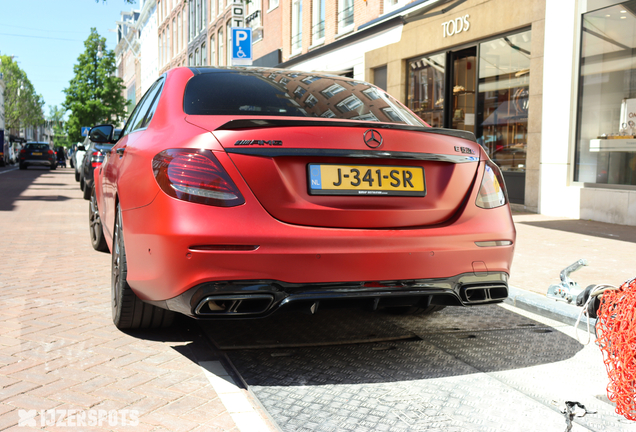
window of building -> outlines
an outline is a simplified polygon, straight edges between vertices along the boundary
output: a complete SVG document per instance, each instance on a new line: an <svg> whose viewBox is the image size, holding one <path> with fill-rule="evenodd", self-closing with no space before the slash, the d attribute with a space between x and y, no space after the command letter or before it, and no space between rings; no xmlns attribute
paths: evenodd
<svg viewBox="0 0 636 432"><path fill-rule="evenodd" d="M220 66L222 66L226 63L224 63L223 40L224 42L223 36L223 29L219 30L217 39L218 41L218 63L216 63Z"/></svg>
<svg viewBox="0 0 636 432"><path fill-rule="evenodd" d="M217 14L219 15L223 12L224 6L224 0L218 0L218 7Z"/></svg>
<svg viewBox="0 0 636 432"><path fill-rule="evenodd" d="M171 52L171 48L170 27L168 24L166 27L165 33L167 42L166 43L166 62L169 62L172 57Z"/></svg>
<svg viewBox="0 0 636 432"><path fill-rule="evenodd" d="M398 122L402 121L402 118L391 108L382 108L381 111L393 122Z"/></svg>
<svg viewBox="0 0 636 432"><path fill-rule="evenodd" d="M162 39L161 35L158 39L158 63L161 67L163 64L162 52L163 48Z"/></svg>
<svg viewBox="0 0 636 432"><path fill-rule="evenodd" d="M313 76L309 76L307 77L302 79L301 81L306 84L310 84L314 82L315 81L320 80L320 77Z"/></svg>
<svg viewBox="0 0 636 432"><path fill-rule="evenodd" d="M201 65L203 66L207 66L207 56L206 45L204 42L201 47Z"/></svg>
<svg viewBox="0 0 636 432"><path fill-rule="evenodd" d="M352 120L369 121L379 121L377 117L373 114L372 113L368 113L363 115L357 116L351 118ZM403 122L403 120L397 116L397 120L390 120L392 121L399 122Z"/></svg>
<svg viewBox="0 0 636 432"><path fill-rule="evenodd" d="M318 103L318 99L312 94L309 94L305 100L304 103L307 108L311 108Z"/></svg>
<svg viewBox="0 0 636 432"><path fill-rule="evenodd" d="M181 24L182 26L181 19L181 12L179 12L177 16L177 33L176 42L177 52L178 54L181 50L183 41L182 40L182 31Z"/></svg>
<svg viewBox="0 0 636 432"><path fill-rule="evenodd" d="M352 95L339 102L336 106L342 113L352 111L359 107L363 105L362 101L354 95Z"/></svg>
<svg viewBox="0 0 636 432"><path fill-rule="evenodd" d="M188 66L194 66L194 55L192 54L190 54L188 58Z"/></svg>
<svg viewBox="0 0 636 432"><path fill-rule="evenodd" d="M384 0L383 7L384 5L383 12L384 13L388 13L398 9L406 5L411 0Z"/></svg>
<svg viewBox="0 0 636 432"><path fill-rule="evenodd" d="M317 44L323 42L325 37L325 19L326 15L325 10L325 6L326 0L314 0L313 4L312 13L312 44Z"/></svg>
<svg viewBox="0 0 636 432"><path fill-rule="evenodd" d="M215 66L216 65L215 48L215 39L213 35L210 39L209 43L210 51L210 64L211 66Z"/></svg>
<svg viewBox="0 0 636 432"><path fill-rule="evenodd" d="M187 44L187 31L188 33L187 17L188 15L184 7L182 17L182 28L183 34L182 32L183 38L182 49L185 49Z"/></svg>
<svg viewBox="0 0 636 432"><path fill-rule="evenodd" d="M328 109L320 115L321 117L328 118L332 118L336 117L335 113L330 109Z"/></svg>
<svg viewBox="0 0 636 432"><path fill-rule="evenodd" d="M215 0L210 0L210 21L211 23L214 19L216 15L216 7L217 1Z"/></svg>
<svg viewBox="0 0 636 432"><path fill-rule="evenodd" d="M335 83L330 86L324 90L320 92L328 99L335 95L336 94L345 90L346 89L342 86L336 83Z"/></svg>
<svg viewBox="0 0 636 432"><path fill-rule="evenodd" d="M278 7L279 5L279 0L269 0L269 3L268 10L271 10Z"/></svg>
<svg viewBox="0 0 636 432"><path fill-rule="evenodd" d="M173 57L177 55L178 51L178 36L177 27L176 22L177 24L176 18L173 18L172 25L172 33L173 31L172 38L172 45L173 43L172 50L172 55Z"/></svg>
<svg viewBox="0 0 636 432"><path fill-rule="evenodd" d="M252 43L257 42L263 38L262 18L261 5L261 0L252 0L247 4L247 8L245 22L246 27L252 28Z"/></svg>
<svg viewBox="0 0 636 432"><path fill-rule="evenodd" d="M574 180L587 183L618 185L636 185L636 148L633 144L636 133L636 37L634 30L636 26L636 1L632 0L584 14L582 18L582 42L580 67L577 136L576 146Z"/></svg>
<svg viewBox="0 0 636 432"><path fill-rule="evenodd" d="M302 48L302 0L293 0L292 5L291 47L292 55L300 52Z"/></svg>
<svg viewBox="0 0 636 432"><path fill-rule="evenodd" d="M376 90L376 89L372 87L362 91L363 94L370 100L375 100L380 98L380 96Z"/></svg>
<svg viewBox="0 0 636 432"><path fill-rule="evenodd" d="M199 48L196 48L195 51L194 56L195 66L199 66L201 65L200 58L200 53Z"/></svg>
<svg viewBox="0 0 636 432"><path fill-rule="evenodd" d="M226 61L226 65L231 66L232 64L232 35L231 26L232 28L231 20L228 20L226 24L226 39L227 37L226 45L227 57Z"/></svg>
<svg viewBox="0 0 636 432"><path fill-rule="evenodd" d="M299 86L294 90L294 94L296 98L300 98L305 94L307 90L301 86Z"/></svg>
<svg viewBox="0 0 636 432"><path fill-rule="evenodd" d="M353 28L354 20L354 0L338 0L338 33L343 33L348 31Z"/></svg>
<svg viewBox="0 0 636 432"><path fill-rule="evenodd" d="M387 89L387 77L388 73L386 65L373 69L373 83L378 87L386 91Z"/></svg>
<svg viewBox="0 0 636 432"><path fill-rule="evenodd" d="M164 65L168 63L168 59L167 54L168 53L167 46L167 39L166 32L164 29L163 36L163 57Z"/></svg>
<svg viewBox="0 0 636 432"><path fill-rule="evenodd" d="M189 35L189 41L191 41L194 39L196 24L196 5L189 1L188 6L189 4L190 15L189 28L190 26Z"/></svg>

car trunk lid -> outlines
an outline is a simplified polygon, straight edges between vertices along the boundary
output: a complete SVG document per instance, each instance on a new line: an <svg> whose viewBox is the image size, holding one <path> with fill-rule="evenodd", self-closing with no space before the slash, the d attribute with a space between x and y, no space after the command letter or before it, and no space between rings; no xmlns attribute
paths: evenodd
<svg viewBox="0 0 636 432"><path fill-rule="evenodd" d="M462 131L445 131L439 129L365 122L292 119L255 119L234 120L219 126L204 116L188 116L188 121L211 130L231 159L260 203L275 219L292 224L338 228L401 228L441 224L451 218L461 207L474 185L480 154L479 145L469 138L473 136Z"/></svg>

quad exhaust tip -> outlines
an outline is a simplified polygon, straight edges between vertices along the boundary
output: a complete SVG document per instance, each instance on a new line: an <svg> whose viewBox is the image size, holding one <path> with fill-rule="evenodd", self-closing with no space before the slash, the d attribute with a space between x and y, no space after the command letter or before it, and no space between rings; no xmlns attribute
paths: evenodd
<svg viewBox="0 0 636 432"><path fill-rule="evenodd" d="M485 285L463 286L460 292L461 296L463 302L469 304L488 303L505 299L508 295L508 289L506 285L502 284L494 284L492 285Z"/></svg>
<svg viewBox="0 0 636 432"><path fill-rule="evenodd" d="M257 294L253 295L215 295L206 297L199 302L195 310L195 315L203 317L210 316L228 316L251 315L256 315L264 313L268 311L274 300L274 296L269 294Z"/></svg>

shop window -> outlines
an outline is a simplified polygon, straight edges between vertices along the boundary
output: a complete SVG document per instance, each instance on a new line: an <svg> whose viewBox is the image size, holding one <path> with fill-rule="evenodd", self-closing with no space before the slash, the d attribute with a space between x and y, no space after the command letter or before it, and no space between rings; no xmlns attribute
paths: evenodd
<svg viewBox="0 0 636 432"><path fill-rule="evenodd" d="M475 127L475 134L478 141L493 160L505 172L525 172L528 134L528 120L531 46L531 31L527 31L485 42L480 44L478 99L478 109Z"/></svg>
<svg viewBox="0 0 636 432"><path fill-rule="evenodd" d="M444 78L446 63L446 53L434 55L422 57L409 62L409 91L407 101L408 107L427 123L433 127L444 127L444 108L445 82Z"/></svg>
<svg viewBox="0 0 636 432"><path fill-rule="evenodd" d="M636 35L633 30L636 26L636 1L630 1L584 14L582 21L582 38L581 63L579 83L578 124L574 180L588 183L622 185L636 185L636 108Z"/></svg>

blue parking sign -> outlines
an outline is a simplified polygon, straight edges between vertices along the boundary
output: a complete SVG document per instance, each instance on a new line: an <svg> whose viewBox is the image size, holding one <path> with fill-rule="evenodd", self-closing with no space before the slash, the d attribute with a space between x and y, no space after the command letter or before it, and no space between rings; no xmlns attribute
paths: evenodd
<svg viewBox="0 0 636 432"><path fill-rule="evenodd" d="M92 127L81 127L81 135L84 136L88 136L89 132L91 128Z"/></svg>
<svg viewBox="0 0 636 432"><path fill-rule="evenodd" d="M252 65L252 29L250 28L232 27L232 65Z"/></svg>

